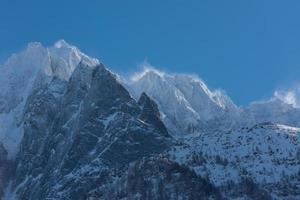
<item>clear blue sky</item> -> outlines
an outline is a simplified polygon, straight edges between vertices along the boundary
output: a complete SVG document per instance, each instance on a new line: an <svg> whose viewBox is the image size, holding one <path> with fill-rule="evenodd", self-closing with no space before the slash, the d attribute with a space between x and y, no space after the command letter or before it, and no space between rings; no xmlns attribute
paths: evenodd
<svg viewBox="0 0 300 200"><path fill-rule="evenodd" d="M89 55L99 58L111 69L122 74L132 73L145 58L154 66L170 72L196 73L207 82L210 87L225 89L237 104L244 105L253 100L265 98L270 95L278 87L289 85L299 80L300 72L300 0L294 0L188 0L109 0L105 1L97 0L75 0L71 1L59 0L44 1L40 0L0 0L0 59L2 63L9 55L25 47L29 41L39 41L47 46L62 38L71 43L78 46Z"/></svg>

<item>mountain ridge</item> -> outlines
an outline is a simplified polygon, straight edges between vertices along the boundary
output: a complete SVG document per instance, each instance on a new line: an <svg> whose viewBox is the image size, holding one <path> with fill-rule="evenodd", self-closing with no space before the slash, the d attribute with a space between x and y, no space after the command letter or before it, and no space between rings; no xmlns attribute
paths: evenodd
<svg viewBox="0 0 300 200"><path fill-rule="evenodd" d="M1 67L0 80L4 89L0 91L0 161L0 177L9 169L17 168L0 182L0 196L23 200L40 199L158 199L206 199L297 199L300 195L298 191L300 179L299 167L300 157L300 109L281 98L273 98L268 101L256 102L247 107L239 107L224 93L218 90L212 90L200 79L194 76L179 74L169 74L153 69L147 69L130 80L123 79L109 70L97 59L91 58L63 40L59 40L51 47L44 48L40 43L30 43L27 49L19 54L15 54ZM182 184L190 186L182 188Z"/></svg>

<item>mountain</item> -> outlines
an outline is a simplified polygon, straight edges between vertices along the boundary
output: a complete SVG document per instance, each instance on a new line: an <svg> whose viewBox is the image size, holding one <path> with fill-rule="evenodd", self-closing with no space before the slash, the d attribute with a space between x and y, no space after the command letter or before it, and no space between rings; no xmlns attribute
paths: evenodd
<svg viewBox="0 0 300 200"><path fill-rule="evenodd" d="M33 83L29 83L30 91L25 102L21 120L23 137L16 157L17 165L14 184L19 199L82 198L88 192L97 187L102 171L112 168L117 168L143 157L158 153L168 148L170 136L157 115L153 114L152 110L157 107L152 101L152 107L148 107L146 103L141 106L132 98L126 90L117 80L115 76L96 60L90 59L83 54L79 53L77 49L61 41L52 48L45 50L47 60L35 75ZM144 101L142 96L140 103ZM85 185L88 180L89 186ZM92 175L96 176L90 179Z"/></svg>
<svg viewBox="0 0 300 200"><path fill-rule="evenodd" d="M139 74L128 83L129 90L131 91L136 98L143 92L145 92L158 103L158 104L163 116L163 120L169 129L175 134L182 134L193 133L210 129L214 129L215 124L218 123L222 124L224 129L229 128L234 125L234 116L239 114L239 109L226 95L219 91L210 91L203 81L196 77L188 75L172 75L164 73L151 69L146 69L143 73Z"/></svg>
<svg viewBox="0 0 300 200"><path fill-rule="evenodd" d="M195 76L182 74L168 74L151 68L147 68L141 73L137 74L130 80L126 84L129 90L136 99L143 91L156 101L163 117L162 119L170 131L176 135L182 135L190 133L209 132L222 131L222 132L240 128L246 126L253 126L258 123L271 122L288 125L289 126L300 127L300 109L289 102L275 95L270 100L253 102L249 106L243 107L237 107L228 96L219 90L212 90L199 78Z"/></svg>
<svg viewBox="0 0 300 200"><path fill-rule="evenodd" d="M246 107L238 107L224 92L209 89L201 79L195 76L180 74L168 74L152 69L147 69L130 80L123 80L104 66L102 62L83 53L76 47L62 40L49 47L44 47L39 43L30 43L24 51L13 55L0 68L0 198L7 200L64 199L157 199L291 199L299 199L300 171L300 119L299 108L283 99L275 97L267 101L255 102Z"/></svg>
<svg viewBox="0 0 300 200"><path fill-rule="evenodd" d="M9 157L15 157L16 153L23 134L22 119L23 111L28 97L35 86L39 86L52 79L48 77L56 77L63 80L68 80L79 62L88 63L92 65L99 64L99 60L90 58L81 52L75 47L68 44L62 40L57 42L53 47L47 48L36 42L28 44L27 48L23 51L21 53L12 55L4 65L0 67L0 138L8 152Z"/></svg>

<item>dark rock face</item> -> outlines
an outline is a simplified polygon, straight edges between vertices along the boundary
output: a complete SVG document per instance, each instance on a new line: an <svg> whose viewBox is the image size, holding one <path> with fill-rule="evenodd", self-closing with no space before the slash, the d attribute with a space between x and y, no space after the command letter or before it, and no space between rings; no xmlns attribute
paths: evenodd
<svg viewBox="0 0 300 200"><path fill-rule="evenodd" d="M139 105L142 106L142 112L140 115L140 119L145 122L153 125L158 128L161 132L162 133L166 136L168 135L168 133L167 129L164 124L161 120L160 117L160 113L157 105L146 93L142 93L140 98L138 102Z"/></svg>
<svg viewBox="0 0 300 200"><path fill-rule="evenodd" d="M3 191L5 186L4 185L6 181L4 180L6 179L5 175L6 169L7 153L2 144L0 142L0 197L2 197L4 193L4 191Z"/></svg>
<svg viewBox="0 0 300 200"><path fill-rule="evenodd" d="M21 185L17 191L19 199L85 199L85 195L99 186L108 169L117 169L139 159L163 152L169 147L170 138L154 107L155 114L151 115L147 110L150 104L151 100L146 100L141 108L135 100L131 98L127 91L103 65L92 67L79 64L69 81L64 81L54 78L45 82L35 89L28 100L24 116L24 136L18 156L18 166L16 172L15 186Z"/></svg>
<svg viewBox="0 0 300 200"><path fill-rule="evenodd" d="M8 182L13 175L14 171L14 165L13 161L9 160L7 157L7 152L5 148L4 147L0 141L0 199L4 194L4 190L8 183Z"/></svg>

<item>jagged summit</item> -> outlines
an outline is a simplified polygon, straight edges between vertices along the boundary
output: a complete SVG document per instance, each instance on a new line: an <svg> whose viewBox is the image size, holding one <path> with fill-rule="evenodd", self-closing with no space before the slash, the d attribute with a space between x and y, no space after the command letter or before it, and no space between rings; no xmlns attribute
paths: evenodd
<svg viewBox="0 0 300 200"><path fill-rule="evenodd" d="M88 65L99 65L100 63L100 61L98 59L94 58L92 58L88 56L82 52L77 47L70 44L65 41L65 40L62 39L56 42L55 43L52 48L57 49L63 50L68 52L69 56L72 54L76 55L81 61L87 62ZM71 59L70 56L69 59ZM62 52L63 54L63 51Z"/></svg>
<svg viewBox="0 0 300 200"><path fill-rule="evenodd" d="M48 71L47 69L48 74L54 76L59 77L59 78L64 80L68 80L72 74L74 70L80 62L88 66L95 66L100 64L100 61L98 59L92 58L83 53L76 47L69 44L63 40L60 40L54 44L54 46L49 48L48 50L48 54L50 62L50 67Z"/></svg>
<svg viewBox="0 0 300 200"><path fill-rule="evenodd" d="M146 66L142 72L136 73L130 78L130 82L131 81L135 82L138 81L143 78L147 77L152 78L150 77L155 78L155 77L158 78L163 78L165 75L165 73L148 66L149 64L145 63L147 64L145 64Z"/></svg>
<svg viewBox="0 0 300 200"><path fill-rule="evenodd" d="M169 74L158 70L153 68L146 68L140 73L138 73L131 77L131 84L135 84L140 82L144 82L144 84L152 82L152 83L159 82L165 82L166 84L170 84L184 92L182 93L188 94L189 98L193 98L192 95L198 95L194 93L201 92L201 95L209 99L214 103L223 108L230 107L236 107L236 105L231 101L229 97L219 90L213 90L209 89L205 82L195 75L183 74ZM148 86L151 87L151 85Z"/></svg>
<svg viewBox="0 0 300 200"><path fill-rule="evenodd" d="M238 109L230 99L223 92L210 90L204 82L195 76L182 74L167 74L151 68L146 68L143 72L134 76L129 84L129 86L133 92L134 96L138 98L142 92L146 92L152 98L156 101L163 115L163 119L168 128L174 132L179 134L197 132L205 129L209 126L205 125L213 120L224 117L224 115L237 115Z"/></svg>
<svg viewBox="0 0 300 200"><path fill-rule="evenodd" d="M154 101L144 92L143 92L140 97L138 101L138 104L145 108L149 109L149 111L153 112L153 113L155 116L160 117L160 115L158 107Z"/></svg>
<svg viewBox="0 0 300 200"><path fill-rule="evenodd" d="M69 78L77 65L81 62L85 63L88 66L93 66L98 65L101 63L98 59L92 58L83 53L76 47L69 44L63 40L59 40L52 46L48 47L44 47L41 43L37 42L32 42L28 44L26 49L21 52L17 54L13 54L4 64L1 68L1 73L3 77L0 80L5 80L2 82L8 82L4 77L12 78L16 79L23 75L23 76L28 77L28 79L39 71L44 71L47 75L52 76L56 76L60 78L65 80ZM2 86L5 84L1 84Z"/></svg>
<svg viewBox="0 0 300 200"><path fill-rule="evenodd" d="M61 39L59 40L54 43L54 47L59 48L75 48L78 49L76 47L71 45L64 40L65 39Z"/></svg>
<svg viewBox="0 0 300 200"><path fill-rule="evenodd" d="M50 47L44 47L40 42L32 42L27 45L27 48L20 52L12 55L0 68L0 123L2 124L0 127L0 139L4 144L10 156L15 156L18 146L22 137L22 128L20 123L22 116L24 107L28 97L35 88L48 83L55 77L63 81L68 81L77 66L81 63L87 67L95 66L100 64L100 60L89 57L83 53L76 47L69 44L63 40L60 40Z"/></svg>
<svg viewBox="0 0 300 200"><path fill-rule="evenodd" d="M250 126L259 123L269 121L276 123L299 127L300 125L300 110L297 106L297 102L295 94L291 92L287 92L283 93L275 92L273 97L266 101L253 102L248 106L244 107L240 107L234 104L232 100L223 92L219 90L212 90L197 76L181 74L170 74L162 72L152 68L147 68L139 74L135 74L128 85L134 96L138 98L144 91L157 102L164 122L170 131L177 133L190 133L206 131L222 131L245 126Z"/></svg>

